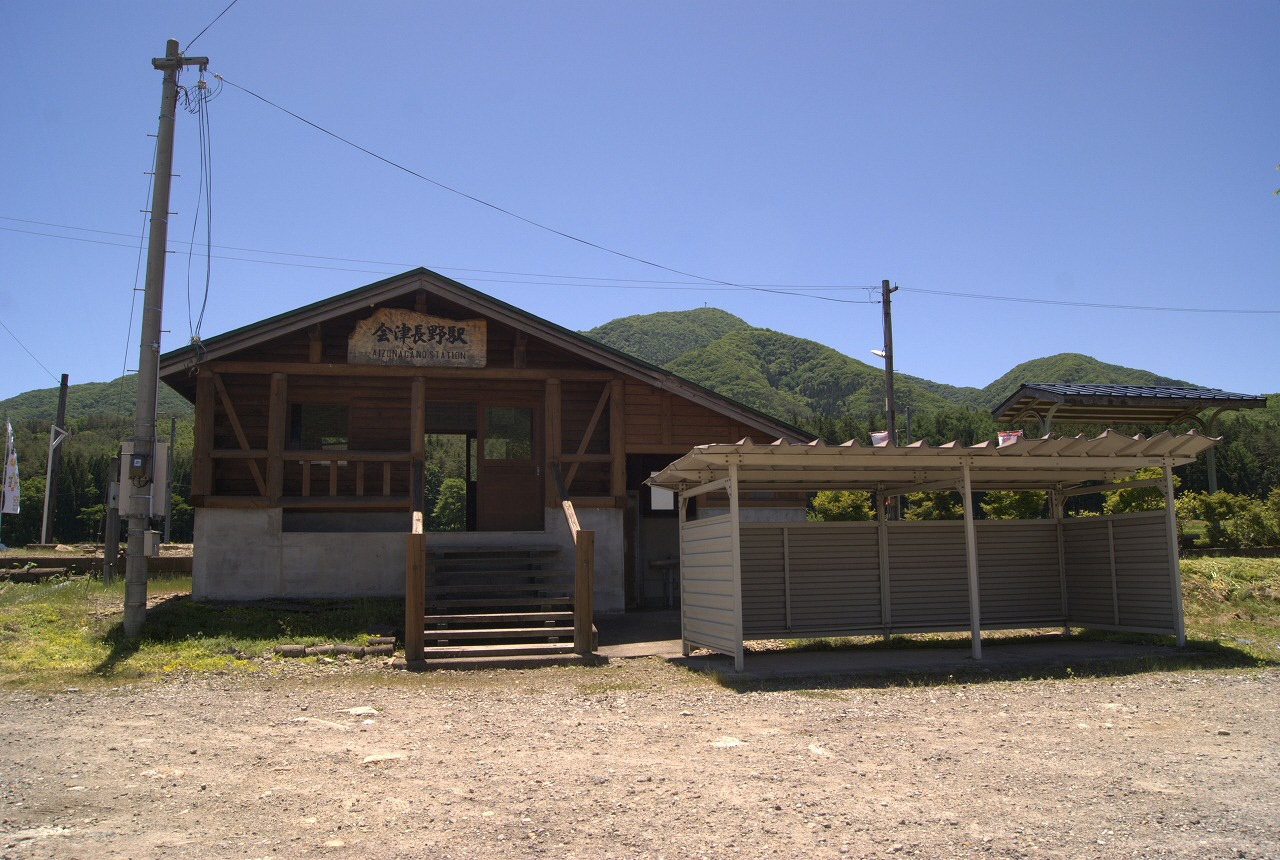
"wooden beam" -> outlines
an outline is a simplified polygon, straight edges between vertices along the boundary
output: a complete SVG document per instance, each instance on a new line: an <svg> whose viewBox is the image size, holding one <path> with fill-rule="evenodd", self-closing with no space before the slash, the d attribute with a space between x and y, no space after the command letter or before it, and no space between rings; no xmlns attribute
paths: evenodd
<svg viewBox="0 0 1280 860"><path fill-rule="evenodd" d="M261 361L214 361L205 365L216 373L233 374L264 375L279 372L294 376L380 377L420 377L446 381L531 380L543 381L553 378L565 380L606 382L614 379L614 374L608 371L524 368L461 368L347 364L342 363L269 362Z"/></svg>
<svg viewBox="0 0 1280 860"><path fill-rule="evenodd" d="M610 490L615 497L626 496L626 456L625 451L626 431L625 386L622 379L616 379L611 383L610 410L610 453L612 460Z"/></svg>
<svg viewBox="0 0 1280 860"><path fill-rule="evenodd" d="M513 352L513 368L520 369L526 368L527 364L527 334L522 331L516 331Z"/></svg>
<svg viewBox="0 0 1280 860"><path fill-rule="evenodd" d="M214 413L216 406L216 394L211 373L202 370L197 377L196 388L195 414L191 493L193 497L211 495L213 488L213 472L210 454L213 449L214 439Z"/></svg>
<svg viewBox="0 0 1280 860"><path fill-rule="evenodd" d="M409 493L412 501L411 510L415 513L422 513L424 501L426 402L426 386L424 377L413 378L411 386L410 425L409 449L410 453L410 480Z"/></svg>
<svg viewBox="0 0 1280 860"><path fill-rule="evenodd" d="M308 328L309 348L309 361L314 364L322 362L323 356L323 340L321 323L315 323Z"/></svg>
<svg viewBox="0 0 1280 860"><path fill-rule="evenodd" d="M277 501L283 493L284 460L283 456L287 434L287 375L278 373L272 375L271 381L268 426L267 497Z"/></svg>
<svg viewBox="0 0 1280 860"><path fill-rule="evenodd" d="M576 454L581 455L585 454L590 441L593 437L605 407L611 398L612 386L607 384L603 388L590 420L577 447ZM578 464L572 462L565 478L566 489L572 486L573 479L576 473Z"/></svg>
<svg viewBox="0 0 1280 860"><path fill-rule="evenodd" d="M559 378L546 379L544 393L545 457L548 467L545 471L546 478L544 496L547 500L560 499L555 478L555 471L563 455L562 440L562 387Z"/></svg>
<svg viewBox="0 0 1280 860"><path fill-rule="evenodd" d="M227 414L238 441L242 449L247 450L251 448L220 375L214 373L213 378L219 397L224 409ZM266 485L260 469L256 460L249 460L249 466L260 494L264 496L268 495Z"/></svg>

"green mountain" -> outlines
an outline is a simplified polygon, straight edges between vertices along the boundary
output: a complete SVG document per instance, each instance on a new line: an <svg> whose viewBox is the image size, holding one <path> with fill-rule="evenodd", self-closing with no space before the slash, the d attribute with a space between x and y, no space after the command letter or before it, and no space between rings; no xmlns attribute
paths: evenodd
<svg viewBox="0 0 1280 860"><path fill-rule="evenodd" d="M619 318L582 333L612 348L660 367L689 352L708 345L732 331L752 328L745 321L723 310L705 307L682 312L663 312Z"/></svg>
<svg viewBox="0 0 1280 860"><path fill-rule="evenodd" d="M130 416L134 414L137 386L137 374L130 374L111 381L76 384L68 386L67 415L68 424L88 417L97 415ZM49 423L56 418L59 393L59 387L29 391L0 402L0 415L15 424L32 420ZM162 414L189 418L194 412L194 406L166 386L160 385L157 411Z"/></svg>
<svg viewBox="0 0 1280 860"><path fill-rule="evenodd" d="M659 366L728 397L785 420L800 420L816 415L852 414L863 418L883 414L883 369L854 359L815 342L765 329L755 328L735 316L714 308L630 316L612 321L584 333L613 348ZM1025 382L1152 385L1186 385L1190 383L1141 370L1105 363L1081 354L1065 353L1024 362L983 388L953 386L903 374L895 376L895 398L899 406L923 412L951 405L989 412Z"/></svg>
<svg viewBox="0 0 1280 860"><path fill-rule="evenodd" d="M736 329L717 339L666 363L665 369L768 414L793 421L821 414L883 415L884 408L884 370L861 362L815 342L764 329ZM895 385L896 402L905 407L938 409L946 405L946 401L925 387L903 379Z"/></svg>
<svg viewBox="0 0 1280 860"><path fill-rule="evenodd" d="M1018 365L996 380L980 390L966 405L989 410L996 407L1025 383L1037 383L1189 386L1193 383L1162 376L1143 370L1105 363L1085 355L1073 353L1062 353L1057 355L1031 360Z"/></svg>

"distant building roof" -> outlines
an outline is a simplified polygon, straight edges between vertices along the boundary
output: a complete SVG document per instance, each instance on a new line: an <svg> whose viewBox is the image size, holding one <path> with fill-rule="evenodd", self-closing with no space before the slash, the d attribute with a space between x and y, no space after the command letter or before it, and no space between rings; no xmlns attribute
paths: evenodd
<svg viewBox="0 0 1280 860"><path fill-rule="evenodd" d="M1053 420L1071 423L1116 424L1153 424L1174 425L1195 419L1206 410L1220 411L1266 407L1267 400L1265 396L1235 393L1214 389L1178 386L1108 385L1098 384L1029 383L1024 385L991 412L995 420L1004 423L1016 423L1032 419L1038 420L1046 434Z"/></svg>

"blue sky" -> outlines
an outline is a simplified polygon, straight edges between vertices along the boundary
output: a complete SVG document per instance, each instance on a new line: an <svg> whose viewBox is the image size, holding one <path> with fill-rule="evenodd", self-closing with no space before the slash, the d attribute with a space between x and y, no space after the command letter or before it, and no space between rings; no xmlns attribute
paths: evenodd
<svg viewBox="0 0 1280 860"><path fill-rule="evenodd" d="M582 2L356 3L240 0L189 48L229 82L209 105L214 255L202 336L213 336L421 264L566 327L585 330L620 316L713 305L757 325L812 339L876 365L882 311L866 288L894 281L894 358L898 371L956 385L984 386L1021 361L1067 351L1245 394L1280 392L1280 203L1278 2ZM138 366L138 258L162 76L149 65L172 37L185 47L229 2L123 2L0 3L0 379L0 400L33 388L110 379ZM204 258L185 255L196 218L203 243L197 117L179 113L163 349L188 343L204 292ZM428 178L563 233L667 268L648 266L535 227L370 158L243 92L245 88ZM1223 313L1122 309L1097 305L1246 311Z"/></svg>

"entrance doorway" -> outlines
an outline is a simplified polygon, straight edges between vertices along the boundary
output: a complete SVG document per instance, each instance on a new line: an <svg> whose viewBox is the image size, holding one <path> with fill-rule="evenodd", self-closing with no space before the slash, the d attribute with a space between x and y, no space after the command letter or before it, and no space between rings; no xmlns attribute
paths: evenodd
<svg viewBox="0 0 1280 860"><path fill-rule="evenodd" d="M424 507L429 531L543 531L543 461L540 407L522 405L430 402L427 408L424 481Z"/></svg>

